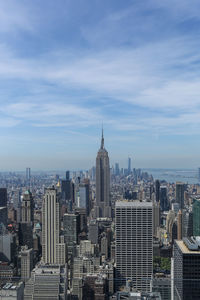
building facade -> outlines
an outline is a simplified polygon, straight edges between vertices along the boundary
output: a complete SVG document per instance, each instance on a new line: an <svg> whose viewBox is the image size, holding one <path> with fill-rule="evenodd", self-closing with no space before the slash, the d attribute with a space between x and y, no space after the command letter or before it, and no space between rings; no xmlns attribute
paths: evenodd
<svg viewBox="0 0 200 300"><path fill-rule="evenodd" d="M116 280L117 286L125 285L127 280L131 280L133 287L139 291L150 291L150 281L153 270L153 208L152 203L135 201L131 202L124 201L116 202L115 214L116 226L116 251L115 255L116 267Z"/></svg>
<svg viewBox="0 0 200 300"><path fill-rule="evenodd" d="M174 300L179 300L200 299L200 252L199 248L200 244L200 240L193 238L183 238L183 240L176 240L174 244L174 263L172 275L174 282L173 288Z"/></svg>
<svg viewBox="0 0 200 300"><path fill-rule="evenodd" d="M45 193L43 201L42 210L42 255L44 263L53 264L57 263L58 264L65 264L66 260L66 251L65 247L64 238L63 236L63 241L60 236L60 205L59 200L56 189L53 187L45 190Z"/></svg>

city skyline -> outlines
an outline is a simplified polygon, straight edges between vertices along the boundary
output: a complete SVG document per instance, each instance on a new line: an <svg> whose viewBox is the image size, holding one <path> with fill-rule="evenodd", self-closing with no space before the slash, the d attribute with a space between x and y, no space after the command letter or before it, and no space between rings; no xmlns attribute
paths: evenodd
<svg viewBox="0 0 200 300"><path fill-rule="evenodd" d="M71 169L86 169L93 165L98 146L100 129L103 121L108 152L112 163L125 161L129 155L133 159L132 166L147 168L197 168L200 164L200 159L198 151L200 145L199 138L200 121L198 109L199 105L199 24L200 18L198 13L200 5L196 0L187 1L171 0L163 2L155 0L115 1L74 1L22 1L10 0L0 2L0 76L1 80L0 113L1 146L0 150L1 170L21 170L29 166L33 169L58 169L67 167Z"/></svg>

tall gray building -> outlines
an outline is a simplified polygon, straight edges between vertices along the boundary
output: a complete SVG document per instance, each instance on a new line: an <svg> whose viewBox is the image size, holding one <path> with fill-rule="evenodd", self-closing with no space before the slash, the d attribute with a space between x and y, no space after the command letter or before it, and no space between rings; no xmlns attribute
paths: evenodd
<svg viewBox="0 0 200 300"><path fill-rule="evenodd" d="M24 300L41 300L50 299L55 300L53 299L65 300L67 297L67 270L66 265L50 265L52 264L42 265L42 264L35 267L31 273L31 277L26 284L24 292Z"/></svg>
<svg viewBox="0 0 200 300"><path fill-rule="evenodd" d="M131 172L131 159L132 158L128 157L128 174L132 173Z"/></svg>
<svg viewBox="0 0 200 300"><path fill-rule="evenodd" d="M98 152L96 159L96 202L95 213L96 217L111 217L110 195L110 173L109 158L108 153L104 147L104 144L103 129L102 132L101 146Z"/></svg>
<svg viewBox="0 0 200 300"><path fill-rule="evenodd" d="M64 241L60 235L60 205L56 189L54 187L46 189L43 201L42 210L42 255L44 263L53 264L65 264L66 260L66 247Z"/></svg>
<svg viewBox="0 0 200 300"><path fill-rule="evenodd" d="M115 217L116 227L115 226L116 234L116 251L115 255L116 267L116 282L118 286L125 285L127 280L130 280L134 289L144 292L150 291L150 281L153 271L153 207L151 202L128 201L116 201Z"/></svg>
<svg viewBox="0 0 200 300"><path fill-rule="evenodd" d="M21 212L22 222L25 223L30 223L34 221L34 204L32 194L28 189L23 195L22 203L21 208Z"/></svg>
<svg viewBox="0 0 200 300"><path fill-rule="evenodd" d="M33 249L28 249L28 247L24 246L21 250L21 279L25 282L30 278L32 269L33 269L33 262L34 256Z"/></svg>
<svg viewBox="0 0 200 300"><path fill-rule="evenodd" d="M21 221L19 225L19 241L20 245L24 246L27 245L29 249L33 247L33 232L34 212L34 203L33 199L32 194L28 189L23 195L21 207Z"/></svg>

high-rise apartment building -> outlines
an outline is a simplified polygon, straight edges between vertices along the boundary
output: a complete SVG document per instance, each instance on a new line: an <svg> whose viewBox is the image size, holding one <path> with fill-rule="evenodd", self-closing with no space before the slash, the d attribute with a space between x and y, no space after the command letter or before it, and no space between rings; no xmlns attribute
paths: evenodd
<svg viewBox="0 0 200 300"><path fill-rule="evenodd" d="M115 214L116 229L116 251L115 255L116 267L116 282L118 286L125 285L127 280L132 281L132 286L138 291L150 291L150 281L153 270L153 207L151 202L145 202L133 201L129 202L125 201L116 202Z"/></svg>
<svg viewBox="0 0 200 300"><path fill-rule="evenodd" d="M56 189L53 187L45 190L45 193L43 201L42 210L42 255L44 263L53 264L65 264L66 260L66 252L64 240L60 235L60 205L58 195Z"/></svg>
<svg viewBox="0 0 200 300"><path fill-rule="evenodd" d="M176 182L176 202L179 203L179 208L182 209L184 208L184 190L185 186L184 183L180 182Z"/></svg>
<svg viewBox="0 0 200 300"><path fill-rule="evenodd" d="M104 143L103 130L102 133L101 146L100 148L97 155L96 162L96 202L95 213L96 217L111 217L110 193L110 170L108 153L104 147Z"/></svg>

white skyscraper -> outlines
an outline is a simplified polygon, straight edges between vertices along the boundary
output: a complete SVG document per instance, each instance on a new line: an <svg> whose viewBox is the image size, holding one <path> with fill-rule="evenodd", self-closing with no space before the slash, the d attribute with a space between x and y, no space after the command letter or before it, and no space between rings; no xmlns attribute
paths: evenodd
<svg viewBox="0 0 200 300"><path fill-rule="evenodd" d="M60 235L60 206L58 198L56 189L53 187L45 190L45 193L43 201L42 214L42 255L44 263L53 264L65 264L66 260L66 252L64 240Z"/></svg>
<svg viewBox="0 0 200 300"><path fill-rule="evenodd" d="M115 216L116 228L115 227L116 233L116 278L118 286L126 284L126 280L131 280L134 288L139 291L150 291L150 281L153 270L153 208L152 203L135 201L130 202L124 201L116 202Z"/></svg>

